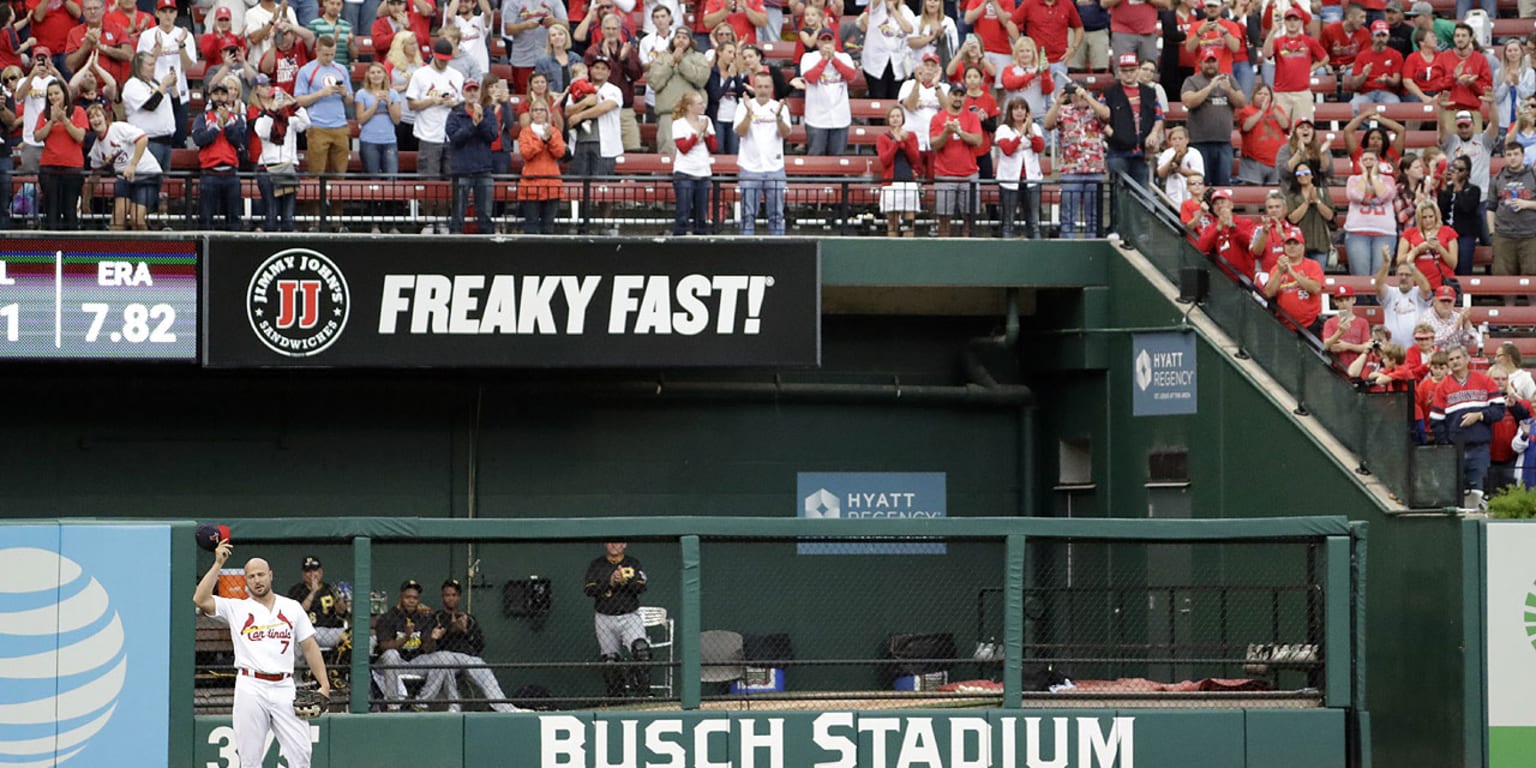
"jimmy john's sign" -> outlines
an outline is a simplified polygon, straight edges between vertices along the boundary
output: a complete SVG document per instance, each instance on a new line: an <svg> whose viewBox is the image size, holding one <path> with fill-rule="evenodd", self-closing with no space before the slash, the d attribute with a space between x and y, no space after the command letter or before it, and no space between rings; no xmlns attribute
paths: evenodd
<svg viewBox="0 0 1536 768"><path fill-rule="evenodd" d="M372 240L286 242L268 239L211 241L205 279L204 361L214 367L813 367L820 362L819 262L815 243L789 240L758 243L691 241L437 241L439 248Z"/></svg>

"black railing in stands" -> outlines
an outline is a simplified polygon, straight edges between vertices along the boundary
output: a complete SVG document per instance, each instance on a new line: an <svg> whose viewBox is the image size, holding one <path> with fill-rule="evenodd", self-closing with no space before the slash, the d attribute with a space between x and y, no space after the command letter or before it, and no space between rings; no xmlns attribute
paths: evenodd
<svg viewBox="0 0 1536 768"><path fill-rule="evenodd" d="M1313 418L1359 459L1358 472L1375 475L1402 504L1411 509L1458 507L1462 497L1460 462L1456 446L1417 444L1411 433L1414 410L1412 392L1374 393L1361 390L1338 370L1318 338L1307 330L1295 331L1278 317L1272 302L1263 302L1248 281L1230 281L1220 270L1212 269L1211 291L1201 309L1239 345L1238 356L1251 356L1276 380L1298 415ZM1115 229L1123 241L1145 255L1165 277L1178 282L1180 268L1213 266L1187 241L1185 228L1147 188L1121 177L1115 183L1114 208Z"/></svg>
<svg viewBox="0 0 1536 768"><path fill-rule="evenodd" d="M902 191L868 176L790 177L784 182L786 231L800 235L889 236L888 222L881 203L903 201L914 210L912 223L901 222L899 236L935 236L938 230L937 206L946 201L973 202L974 216L952 216L951 236L997 237L1003 229L1003 190L996 180L982 180L956 192L929 181L913 182ZM548 197L552 186L557 202L554 224L555 234L617 234L650 236L672 233L676 208L672 175L538 178L514 176L493 176L492 232L512 235L524 231L523 197ZM346 174L300 177L294 223L295 230L414 233L449 229L453 182L402 175L392 179ZM1108 183L1079 188L1056 183L1022 184L1012 234L1017 238L1102 237L1108 232ZM201 183L197 174L169 173L163 175L159 209L148 217L149 229L200 230ZM736 234L741 231L743 198L739 180L732 175L711 178L704 228L710 234ZM111 218L112 179L100 178L86 184L78 227L91 230L107 229ZM43 195L35 176L16 174L12 181L12 193L29 197L25 213L13 216L13 229L52 229L43 218ZM279 230L267 222L256 174L240 174L242 197L239 230ZM769 234L766 200L759 208L754 234ZM1072 230L1064 232L1063 203L1076 210ZM464 228L473 233L479 229L472 206L464 218ZM210 228L225 229L225 220L219 216Z"/></svg>

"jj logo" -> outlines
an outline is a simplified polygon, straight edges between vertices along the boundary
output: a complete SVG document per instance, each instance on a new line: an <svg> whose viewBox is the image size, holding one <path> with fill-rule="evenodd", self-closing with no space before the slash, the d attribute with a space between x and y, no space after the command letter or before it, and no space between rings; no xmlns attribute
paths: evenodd
<svg viewBox="0 0 1536 768"><path fill-rule="evenodd" d="M280 302L279 315L275 323L277 328L286 329L294 327L296 322L300 329L308 330L314 328L318 322L321 280L280 280L277 284Z"/></svg>
<svg viewBox="0 0 1536 768"><path fill-rule="evenodd" d="M269 349L283 356L299 358L319 355L345 331L350 307L350 295L346 280L338 266L327 256L311 249L293 248L276 253L264 261L253 274L247 293L247 313L253 332Z"/></svg>

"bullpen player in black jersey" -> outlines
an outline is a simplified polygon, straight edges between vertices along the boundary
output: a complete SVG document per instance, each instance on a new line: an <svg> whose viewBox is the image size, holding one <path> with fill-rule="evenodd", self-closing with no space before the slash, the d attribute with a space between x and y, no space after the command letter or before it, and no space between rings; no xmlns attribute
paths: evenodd
<svg viewBox="0 0 1536 768"><path fill-rule="evenodd" d="M584 584L584 592L595 600L595 630L603 661L609 663L604 672L608 697L620 697L625 695L627 684L632 695L646 696L650 689L649 667L636 667L627 675L619 663L627 650L635 661L651 661L652 654L639 613L639 596L647 587L646 575L639 560L626 554L627 543L622 542L606 542L604 556L594 559L587 568Z"/></svg>

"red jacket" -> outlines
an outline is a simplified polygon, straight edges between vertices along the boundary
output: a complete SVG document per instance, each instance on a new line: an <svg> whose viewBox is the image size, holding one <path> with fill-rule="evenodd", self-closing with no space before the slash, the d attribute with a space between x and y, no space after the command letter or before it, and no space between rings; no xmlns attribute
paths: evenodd
<svg viewBox="0 0 1536 768"><path fill-rule="evenodd" d="M892 181L898 153L906 157L915 178L922 173L922 161L917 136L908 130L904 139L899 143L892 138L889 133L881 134L877 139L877 152L881 166L881 178L885 181Z"/></svg>

